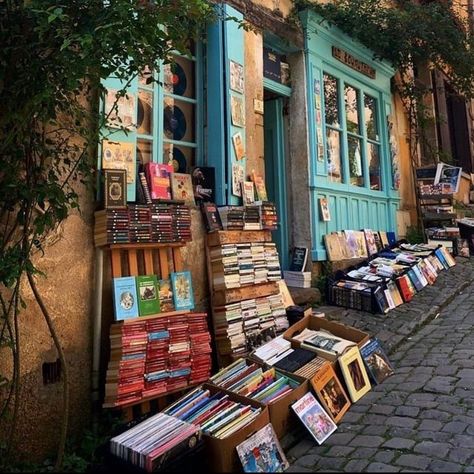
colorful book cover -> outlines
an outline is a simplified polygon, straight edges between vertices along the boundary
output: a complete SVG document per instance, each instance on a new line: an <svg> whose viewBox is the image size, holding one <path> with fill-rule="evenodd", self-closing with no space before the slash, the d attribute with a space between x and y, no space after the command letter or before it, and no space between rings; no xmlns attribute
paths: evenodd
<svg viewBox="0 0 474 474"><path fill-rule="evenodd" d="M192 284L191 275L190 271L185 271L183 272L175 272L171 273L171 278L173 297L174 304L176 310L186 310L194 308L194 298Z"/></svg>
<svg viewBox="0 0 474 474"><path fill-rule="evenodd" d="M255 201L255 192L254 183L251 181L244 181L240 184L242 185L242 190L243 204L246 205L252 205Z"/></svg>
<svg viewBox="0 0 474 474"><path fill-rule="evenodd" d="M238 455L243 467L244 472L252 473L255 472L282 472L290 466L281 447L273 428L272 424L269 423L254 434L241 443L236 447Z"/></svg>
<svg viewBox="0 0 474 474"><path fill-rule="evenodd" d="M365 229L363 230L364 234L367 248L368 255L370 256L376 254L378 250L375 242L374 233L371 229Z"/></svg>
<svg viewBox="0 0 474 474"><path fill-rule="evenodd" d="M170 179L173 168L171 165L154 163L150 162L145 165L145 170L149 183L151 198L156 199L171 200L171 183Z"/></svg>
<svg viewBox="0 0 474 474"><path fill-rule="evenodd" d="M215 167L194 167L192 170L192 179L194 194L196 201L206 202L210 202L214 201L215 197Z"/></svg>
<svg viewBox="0 0 474 474"><path fill-rule="evenodd" d="M113 293L114 301L115 319L116 321L139 317L139 312L135 277L119 277L113 279L113 287L114 291Z"/></svg>
<svg viewBox="0 0 474 474"><path fill-rule="evenodd" d="M322 444L337 428L336 424L326 412L311 392L309 392L293 404L292 408L308 430L318 443L318 444Z"/></svg>
<svg viewBox="0 0 474 474"><path fill-rule="evenodd" d="M158 284L156 275L142 275L136 277L139 312L140 316L146 316L159 313L160 311L160 304L157 285Z"/></svg>
<svg viewBox="0 0 474 474"><path fill-rule="evenodd" d="M338 360L350 398L353 403L357 402L363 395L370 391L371 385L359 350L357 346L356 345L340 356Z"/></svg>
<svg viewBox="0 0 474 474"><path fill-rule="evenodd" d="M214 203L206 202L201 203L201 209L204 219L204 221L207 232L211 232L219 230L223 230L222 222L217 207Z"/></svg>
<svg viewBox="0 0 474 474"><path fill-rule="evenodd" d="M373 338L364 345L360 350L363 359L370 377L375 384L379 384L395 372L389 360L378 339Z"/></svg>
<svg viewBox="0 0 474 474"><path fill-rule="evenodd" d="M252 173L251 177L256 189L258 201L268 201L268 198L266 189L265 182L262 176L258 174L253 170Z"/></svg>
<svg viewBox="0 0 474 474"><path fill-rule="evenodd" d="M171 178L171 186L173 199L183 201L188 205L195 205L194 193L193 188L191 175L182 173L172 173Z"/></svg>
<svg viewBox="0 0 474 474"><path fill-rule="evenodd" d="M173 299L173 295L171 283L170 278L166 279L162 279L158 281L159 290L160 312L169 312L175 310Z"/></svg>

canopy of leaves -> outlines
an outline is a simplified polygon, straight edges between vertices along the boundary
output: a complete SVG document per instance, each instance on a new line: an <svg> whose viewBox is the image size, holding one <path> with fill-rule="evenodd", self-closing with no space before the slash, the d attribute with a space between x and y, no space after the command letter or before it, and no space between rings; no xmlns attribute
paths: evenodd
<svg viewBox="0 0 474 474"><path fill-rule="evenodd" d="M423 4L410 0L400 0L393 2L385 2L378 0L336 0L332 3L320 4L306 0L296 0L296 10L311 9L355 39L359 41L374 52L376 58L387 60L402 73L406 72L415 64L426 62L437 68L448 71L453 85L467 97L474 97L474 39L469 27L467 11L467 2L457 5L452 1L435 1ZM460 16L463 9L466 14L465 18Z"/></svg>

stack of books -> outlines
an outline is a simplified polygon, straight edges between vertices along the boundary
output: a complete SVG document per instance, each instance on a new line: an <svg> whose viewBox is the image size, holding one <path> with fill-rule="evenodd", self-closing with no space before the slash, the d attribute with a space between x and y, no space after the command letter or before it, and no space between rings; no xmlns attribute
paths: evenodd
<svg viewBox="0 0 474 474"><path fill-rule="evenodd" d="M131 243L140 243L151 242L151 214L149 205L131 204L128 206L129 216L129 234Z"/></svg>
<svg viewBox="0 0 474 474"><path fill-rule="evenodd" d="M259 205L261 228L264 230L276 230L278 226L278 220L276 208L275 204L271 202L265 201Z"/></svg>
<svg viewBox="0 0 474 474"><path fill-rule="evenodd" d="M318 355L313 351L308 350L301 348L296 348L284 357L271 364L280 369L307 378L312 378L327 361L328 360Z"/></svg>
<svg viewBox="0 0 474 474"><path fill-rule="evenodd" d="M221 219L222 225L224 230L243 230L245 225L244 218L244 210L243 206L222 206L217 208Z"/></svg>
<svg viewBox="0 0 474 474"><path fill-rule="evenodd" d="M172 206L164 203L154 203L150 205L151 215L151 226L152 242L167 243L175 241L173 229L173 217Z"/></svg>
<svg viewBox="0 0 474 474"><path fill-rule="evenodd" d="M284 278L286 285L292 287L307 288L311 288L311 272L284 271Z"/></svg>
<svg viewBox="0 0 474 474"><path fill-rule="evenodd" d="M108 209L95 212L95 217L94 240L95 246L102 246L112 244L125 243L129 243L129 215L127 209Z"/></svg>
<svg viewBox="0 0 474 474"><path fill-rule="evenodd" d="M282 278L280 265L278 253L275 242L266 242L264 244L265 260L268 273L267 275L268 281L278 281Z"/></svg>
<svg viewBox="0 0 474 474"><path fill-rule="evenodd" d="M171 204L173 219L172 227L173 225L173 240L177 242L187 242L192 241L191 224L191 212L189 207L183 204Z"/></svg>
<svg viewBox="0 0 474 474"><path fill-rule="evenodd" d="M335 360L348 349L356 345L355 342L347 340L338 336L337 336L326 330L314 330L306 328L299 334L292 337L301 343L301 348L316 352L318 354L330 360Z"/></svg>
<svg viewBox="0 0 474 474"><path fill-rule="evenodd" d="M276 334L279 335L283 333L289 326L286 310L281 293L269 296L268 298L271 308L273 319L274 317Z"/></svg>
<svg viewBox="0 0 474 474"><path fill-rule="evenodd" d="M291 347L291 342L285 339L281 336L279 336L264 344L258 348L253 352L252 356L257 359L263 363L270 365L274 365L278 360L282 359L294 351Z"/></svg>
<svg viewBox="0 0 474 474"><path fill-rule="evenodd" d="M214 334L217 347L220 354L242 354L246 352L246 340L243 325L243 319L240 302L224 305L222 306L213 308L213 314Z"/></svg>
<svg viewBox="0 0 474 474"><path fill-rule="evenodd" d="M206 313L183 313L170 316L161 316L125 323L112 324L110 332L111 356L107 373L105 403L109 406L117 406L138 401L145 397L156 396L176 390L201 381L207 380L211 371L211 358L210 335L208 330Z"/></svg>
<svg viewBox="0 0 474 474"><path fill-rule="evenodd" d="M199 427L163 413L158 413L121 434L111 439L110 444L111 453L120 458L149 472L153 472L161 467L172 451L174 457L189 450L190 446L194 446L200 435Z"/></svg>
<svg viewBox="0 0 474 474"><path fill-rule="evenodd" d="M212 394L210 390L203 387L199 387L167 408L163 413L200 427L204 434L220 439L225 439L237 431L246 426L256 419L261 412L261 408L256 408L252 405L234 401L230 395L219 391Z"/></svg>
<svg viewBox="0 0 474 474"><path fill-rule="evenodd" d="M262 230L262 225L260 219L260 211L259 206L250 205L244 207L244 230Z"/></svg>

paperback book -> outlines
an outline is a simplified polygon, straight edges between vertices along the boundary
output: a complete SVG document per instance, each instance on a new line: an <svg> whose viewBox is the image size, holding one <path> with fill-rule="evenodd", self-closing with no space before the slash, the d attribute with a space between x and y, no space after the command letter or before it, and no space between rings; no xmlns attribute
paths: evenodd
<svg viewBox="0 0 474 474"><path fill-rule="evenodd" d="M118 277L113 279L114 292L113 293L114 298L115 320L117 321L139 317L139 311L137 297L137 293L135 277Z"/></svg>
<svg viewBox="0 0 474 474"><path fill-rule="evenodd" d="M158 284L156 275L142 275L136 277L136 281L138 297L139 315L144 316L160 313L160 304L158 292Z"/></svg>
<svg viewBox="0 0 474 474"><path fill-rule="evenodd" d="M173 299L173 295L171 283L170 278L164 279L159 280L159 301L161 312L170 312L175 310Z"/></svg>
<svg viewBox="0 0 474 474"><path fill-rule="evenodd" d="M171 278L172 288L174 305L176 310L189 310L194 308L194 299L191 275L190 271L185 271L183 272L171 272Z"/></svg>
<svg viewBox="0 0 474 474"><path fill-rule="evenodd" d="M375 384L379 384L395 372L389 360L378 339L374 338L366 343L360 350L361 355L363 359L371 379Z"/></svg>

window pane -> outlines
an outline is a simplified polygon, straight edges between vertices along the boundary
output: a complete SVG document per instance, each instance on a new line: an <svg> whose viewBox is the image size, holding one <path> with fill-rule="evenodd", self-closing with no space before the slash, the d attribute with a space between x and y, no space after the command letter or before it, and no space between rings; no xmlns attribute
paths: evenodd
<svg viewBox="0 0 474 474"><path fill-rule="evenodd" d="M324 94L325 120L327 125L338 127L340 126L339 118L338 97L338 86L337 79L330 75L325 73L324 76Z"/></svg>
<svg viewBox="0 0 474 474"><path fill-rule="evenodd" d="M348 132L360 134L359 124L358 97L359 91L351 86L345 85L345 108L347 128Z"/></svg>
<svg viewBox="0 0 474 474"><path fill-rule="evenodd" d="M328 172L330 181L335 182L342 182L341 152L340 139L340 132L331 129L327 129L327 138L326 136L327 148Z"/></svg>
<svg viewBox="0 0 474 474"><path fill-rule="evenodd" d="M163 120L164 134L165 138L172 140L194 142L195 138L194 127L195 129L194 123L195 105L175 99L171 97L165 97L164 102Z"/></svg>
<svg viewBox="0 0 474 474"><path fill-rule="evenodd" d="M377 115L376 111L377 107L377 101L375 98L365 95L364 96L364 109L365 125L366 129L367 137L372 140L379 141L377 126Z"/></svg>
<svg viewBox="0 0 474 474"><path fill-rule="evenodd" d="M152 162L152 141L149 140L139 139L137 141L137 160L139 165L143 165L149 162Z"/></svg>
<svg viewBox="0 0 474 474"><path fill-rule="evenodd" d="M138 95L137 125L137 131L139 134L152 135L152 128L153 106L153 96L152 92L141 90L139 90Z"/></svg>
<svg viewBox="0 0 474 474"><path fill-rule="evenodd" d="M369 168L370 184L370 188L374 190L382 190L381 176L380 159L379 149L379 145L369 143L367 144L368 152L367 154L368 158Z"/></svg>
<svg viewBox="0 0 474 474"><path fill-rule="evenodd" d="M164 89L165 93L173 94L190 98L195 98L195 85L194 76L195 62L190 60L179 57L174 57L172 64L166 64L163 66L164 76Z"/></svg>
<svg viewBox="0 0 474 474"><path fill-rule="evenodd" d="M151 82L152 76L152 70L147 66L145 66L145 67L141 72L138 77L138 82L140 86L152 87L153 83Z"/></svg>
<svg viewBox="0 0 474 474"><path fill-rule="evenodd" d="M358 186L364 186L364 183L362 167L361 148L360 139L353 137L348 137L348 148L349 162L350 180L350 184Z"/></svg>
<svg viewBox="0 0 474 474"><path fill-rule="evenodd" d="M184 173L190 173L192 167L196 166L195 159L195 149L190 147L180 146L168 143L164 143L163 154L163 162L172 164L175 172Z"/></svg>

